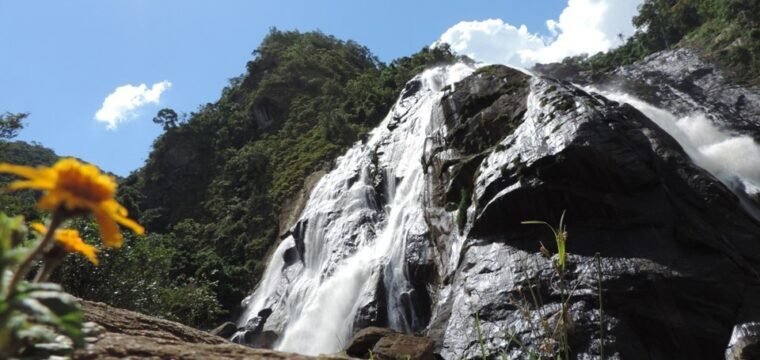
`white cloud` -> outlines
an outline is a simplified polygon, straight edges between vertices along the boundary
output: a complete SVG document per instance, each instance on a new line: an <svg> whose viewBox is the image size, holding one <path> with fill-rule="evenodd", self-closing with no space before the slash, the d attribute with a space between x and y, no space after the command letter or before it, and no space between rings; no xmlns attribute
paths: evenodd
<svg viewBox="0 0 760 360"><path fill-rule="evenodd" d="M167 80L153 84L150 88L145 84L141 84L137 86L128 84L117 87L114 91L105 98L101 107L95 114L95 120L106 123L109 130L115 130L120 123L130 120L137 116L137 110L141 107L148 104L158 104L161 94L173 85Z"/></svg>
<svg viewBox="0 0 760 360"><path fill-rule="evenodd" d="M567 56L579 55L583 53L592 54L619 46L622 42L617 34L622 34L626 37L633 34L634 28L631 22L632 17L637 14L637 7L644 0L569 0L567 6L560 15L558 20L548 19L545 24L553 37L546 39L530 32L524 25L517 27L497 19L490 19L482 21L466 21L458 23L443 33L438 41L449 43L454 51L487 63L500 63L527 68L538 62L556 62Z"/></svg>

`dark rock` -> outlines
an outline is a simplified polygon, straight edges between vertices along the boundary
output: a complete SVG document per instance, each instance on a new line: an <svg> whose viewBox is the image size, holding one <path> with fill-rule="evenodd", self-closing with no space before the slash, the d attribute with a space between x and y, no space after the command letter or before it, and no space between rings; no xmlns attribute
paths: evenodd
<svg viewBox="0 0 760 360"><path fill-rule="evenodd" d="M216 328L210 331L211 334L227 339L234 335L237 330L237 326L231 322L225 322Z"/></svg>
<svg viewBox="0 0 760 360"><path fill-rule="evenodd" d="M697 111L711 114L710 119L721 128L753 136L756 141L760 141L760 125L757 121L760 116L760 89L756 86L746 86L737 84L716 66L705 61L694 51L687 48L678 48L655 53L633 64L622 66L609 73L592 75L562 64L548 64L534 67L535 72L552 77L611 91L621 90L657 106L680 115L687 115Z"/></svg>
<svg viewBox="0 0 760 360"><path fill-rule="evenodd" d="M390 329L379 327L368 327L361 330L354 335L350 342L350 344L346 349L346 353L350 356L362 358L369 358L370 352L381 338L388 336L397 334L397 332Z"/></svg>
<svg viewBox="0 0 760 360"><path fill-rule="evenodd" d="M568 312L568 341L574 358L598 357L602 346L608 358L675 358L710 359L722 357L736 323L760 320L760 309L748 305L759 301L751 290L760 269L760 223L743 209L740 200L731 190L706 171L694 165L677 142L645 116L633 108L590 95L570 85L546 79L534 79L530 85L534 102L514 129L496 128L503 137L485 138L485 146L468 145L467 136L480 139L477 130L470 135L454 135L469 128L468 122L495 108L519 109L526 100L520 96L501 97L499 101L475 101L469 108L455 99L468 99L466 93L443 100L443 115L451 137L439 140L439 148L458 150L439 160L431 153L432 170L426 178L434 184L431 197L440 208L455 198L457 188L473 188L473 216L467 223L460 257L439 290L428 334L437 342L436 349L444 358L480 358L476 327L477 312L487 351L494 355L502 351L514 359L528 356L509 339L513 336L529 349L558 347L535 324L556 322L562 298L557 288L553 263L539 252L541 242L554 254L556 245L547 227L521 225L524 220L541 220L556 225L565 210L569 235L567 250L572 254L566 278L573 290ZM451 233L453 217L434 209L427 214L433 235L447 240L435 242L440 253L450 253L449 246L457 240ZM496 80L476 75L464 80L456 90L491 89ZM597 280L600 270L602 279L605 333L601 337ZM463 161L481 157L474 170L466 167ZM600 253L599 269L593 256ZM702 80L713 73L701 71Z"/></svg>
<svg viewBox="0 0 760 360"><path fill-rule="evenodd" d="M528 76L516 70L503 66L494 65L479 70L473 75L458 83L455 90L447 95L441 102L445 125L451 130L447 140L447 148L455 148L467 153L472 154L482 151L494 145L517 127L521 121L526 109L526 102L528 91Z"/></svg>
<svg viewBox="0 0 760 360"><path fill-rule="evenodd" d="M372 352L375 359L382 360L411 359L409 360L434 360L433 352L434 344L431 339L425 337L396 334L382 337L374 346Z"/></svg>
<svg viewBox="0 0 760 360"><path fill-rule="evenodd" d="M402 91L402 96L401 94L402 99L405 99L414 95L422 88L422 84L420 80L414 80L410 81L407 83Z"/></svg>
<svg viewBox="0 0 760 360"><path fill-rule="evenodd" d="M370 294L364 294L363 297L367 301L359 306L352 328L360 332L367 328L373 328L387 326L388 322L387 305L387 291L384 284L383 273L380 268L376 268L374 273L371 279L377 283Z"/></svg>
<svg viewBox="0 0 760 360"><path fill-rule="evenodd" d="M260 310L256 317L251 318L245 325L243 329L242 338L245 344L257 348L271 348L277 337L276 333L272 331L265 331L264 327L269 317L274 311L270 307Z"/></svg>

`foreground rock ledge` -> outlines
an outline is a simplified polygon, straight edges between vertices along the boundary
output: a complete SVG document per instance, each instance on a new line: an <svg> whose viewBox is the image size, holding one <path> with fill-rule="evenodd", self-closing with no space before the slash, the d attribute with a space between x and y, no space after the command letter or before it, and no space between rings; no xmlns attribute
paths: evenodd
<svg viewBox="0 0 760 360"><path fill-rule="evenodd" d="M126 310L111 307L105 304L81 300L81 305L86 320L99 324L105 331L90 341L85 349L77 351L74 355L73 359L115 359L132 358L161 359L316 359L318 358L269 350L249 348L210 334L178 323L157 318ZM348 359L344 357L322 357L318 359Z"/></svg>

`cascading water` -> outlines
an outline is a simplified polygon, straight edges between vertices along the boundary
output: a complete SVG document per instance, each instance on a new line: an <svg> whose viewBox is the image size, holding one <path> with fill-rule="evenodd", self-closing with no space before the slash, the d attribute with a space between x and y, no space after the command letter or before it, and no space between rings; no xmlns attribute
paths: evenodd
<svg viewBox="0 0 760 360"><path fill-rule="evenodd" d="M741 197L742 204L747 211L760 221L760 209L754 204L746 200L745 195L756 195L760 193L760 145L751 136L728 133L718 128L704 113L696 111L685 116L678 116L668 111L653 106L626 93L605 91L589 88L588 90L599 93L608 99L629 104L643 113L674 138L682 147L692 160L696 164L712 174Z"/></svg>
<svg viewBox="0 0 760 360"><path fill-rule="evenodd" d="M402 303L410 291L404 260L407 239L412 236L421 236L428 231L423 215L424 175L421 160L424 154L426 138L437 130L431 115L442 94L441 89L464 78L475 69L462 63L427 70L412 81L383 122L372 132L365 143L358 143L336 162L335 169L323 177L313 190L301 216L295 234L283 240L275 252L259 286L247 300L246 310L238 324L242 327L265 315L268 327L276 328L281 335L274 345L276 349L307 354L333 353L342 350L351 335L357 312L373 295L380 280L386 293L388 323L390 327L407 332L421 328L412 308ZM298 252L298 260L293 260L293 251Z"/></svg>
<svg viewBox="0 0 760 360"><path fill-rule="evenodd" d="M451 86L474 71L473 65L457 64L427 70L411 81L389 114L363 143L358 143L336 161L335 168L321 179L314 189L290 236L284 239L275 251L259 286L245 301L246 309L237 326L246 330L235 335L235 340L253 345L306 354L326 354L343 350L354 330L363 325L357 322L368 310L381 308L386 326L406 332L421 331L426 324L410 304L413 291L407 267L407 247L409 240L424 237L430 232L425 220L427 184L423 167L430 140L444 135L447 130L434 113L447 86ZM722 132L700 112L682 118L652 106L626 94L603 92L591 89L610 99L631 104L647 116L679 142L694 163L707 170L738 194L757 195L760 190L760 147L751 137ZM537 124L547 110L541 98L552 85L534 77L523 121L510 138L522 143L521 149L550 153L567 147L553 137L554 130ZM480 169L474 196L481 197L483 190L482 186L501 176L501 169L519 155L497 150L484 161L488 166ZM466 235L451 239L447 275L455 272ZM745 207L759 218L755 206L744 197ZM438 297L454 296L444 287ZM449 150L443 149L439 156L446 158ZM473 218L473 205L468 211L468 219ZM248 339L248 334L258 334L255 340Z"/></svg>

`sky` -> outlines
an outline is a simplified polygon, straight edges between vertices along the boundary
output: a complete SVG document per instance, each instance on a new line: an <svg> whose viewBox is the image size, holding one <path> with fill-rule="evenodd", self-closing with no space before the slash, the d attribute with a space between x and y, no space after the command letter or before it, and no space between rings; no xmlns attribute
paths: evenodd
<svg viewBox="0 0 760 360"><path fill-rule="evenodd" d="M196 111L203 104L217 100L228 79L242 74L253 51L272 27L284 30L317 30L365 45L384 62L410 54L437 42L447 42L457 51L484 62L526 67L535 63L561 60L564 56L605 51L620 44L618 33L628 37L633 31L630 20L641 0L476 0L458 1L408 0L404 1L322 0L77 0L0 0L0 112L26 112L31 113L18 140L38 142L64 156L75 156L124 177L143 165L153 142L163 129L151 121L159 109L169 107L180 113Z"/></svg>

